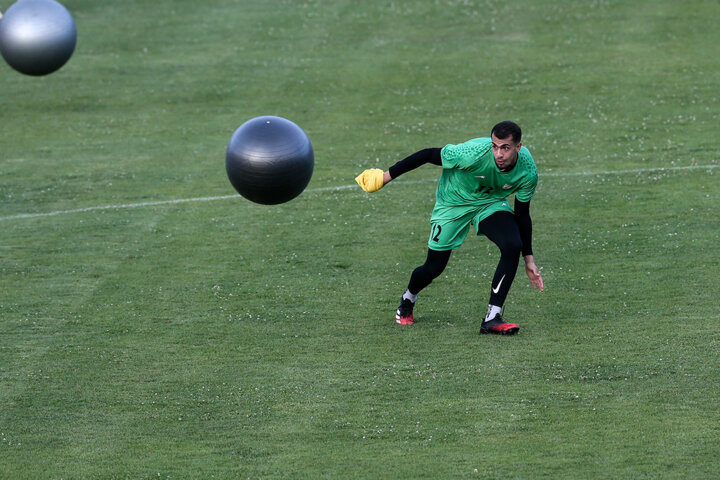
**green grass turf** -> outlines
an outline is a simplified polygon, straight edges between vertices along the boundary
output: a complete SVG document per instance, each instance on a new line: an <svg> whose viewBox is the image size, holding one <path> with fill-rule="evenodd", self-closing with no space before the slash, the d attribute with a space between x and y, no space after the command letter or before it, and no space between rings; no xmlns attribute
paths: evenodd
<svg viewBox="0 0 720 480"><path fill-rule="evenodd" d="M715 478L720 454L718 256L718 46L717 2L523 1L502 3L467 1L115 1L66 0L79 31L77 50L67 66L45 78L25 77L0 64L0 199L0 478ZM521 271L506 303L506 317L521 324L520 335L508 338L477 335L498 253L486 239L471 238L454 255L446 272L420 296L414 327L400 328L391 319L411 270L423 261L438 169L424 166L372 196L350 186L362 168L386 167L417 149L484 136L495 121L517 119L542 175L533 207L536 258L545 276L546 292L535 292ZM292 202L268 208L237 197L143 206L136 204L234 195L224 171L224 150L234 129L250 117L277 114L301 124L313 142L317 163L309 189Z"/></svg>

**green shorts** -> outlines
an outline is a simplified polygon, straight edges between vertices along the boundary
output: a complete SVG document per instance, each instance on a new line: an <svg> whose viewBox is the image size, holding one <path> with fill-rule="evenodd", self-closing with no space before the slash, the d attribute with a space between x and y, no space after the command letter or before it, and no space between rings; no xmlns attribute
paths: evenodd
<svg viewBox="0 0 720 480"><path fill-rule="evenodd" d="M508 201L504 200L480 206L442 206L436 205L433 211L431 219L431 230L428 242L428 247L433 250L444 251L457 249L462 245L468 233L471 224L475 226L475 231L479 236L478 226L481 221L494 213L501 211L513 212Z"/></svg>

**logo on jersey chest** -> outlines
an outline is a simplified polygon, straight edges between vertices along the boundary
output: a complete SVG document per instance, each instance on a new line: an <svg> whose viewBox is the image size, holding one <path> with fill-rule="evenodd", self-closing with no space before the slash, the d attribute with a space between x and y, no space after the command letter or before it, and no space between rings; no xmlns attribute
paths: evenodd
<svg viewBox="0 0 720 480"><path fill-rule="evenodd" d="M502 186L502 189L507 190L513 188L513 186L509 184L506 184Z"/></svg>

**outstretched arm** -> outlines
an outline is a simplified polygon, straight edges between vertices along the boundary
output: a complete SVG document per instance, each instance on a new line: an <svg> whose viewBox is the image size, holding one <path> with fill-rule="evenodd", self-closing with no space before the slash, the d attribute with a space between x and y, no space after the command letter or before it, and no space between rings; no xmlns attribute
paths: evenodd
<svg viewBox="0 0 720 480"><path fill-rule="evenodd" d="M442 165L441 154L441 148L428 148L419 151L401 160L389 168L387 173L388 173L391 180L396 178L401 175L417 168L427 163L431 163L440 166Z"/></svg>
<svg viewBox="0 0 720 480"><path fill-rule="evenodd" d="M441 148L429 148L419 151L401 160L392 166L385 172L379 169L368 169L362 172L355 180L366 192L375 192L394 179L403 174L427 163L431 163L440 166L442 165L441 154Z"/></svg>

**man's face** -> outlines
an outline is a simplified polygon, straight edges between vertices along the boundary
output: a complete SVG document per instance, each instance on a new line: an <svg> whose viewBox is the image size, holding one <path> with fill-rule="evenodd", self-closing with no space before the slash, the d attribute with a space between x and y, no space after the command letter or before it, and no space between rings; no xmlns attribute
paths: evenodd
<svg viewBox="0 0 720 480"><path fill-rule="evenodd" d="M503 139L499 139L494 134L491 135L492 145L492 149L496 165L502 171L510 169L517 163L518 154L522 143L514 143L511 136Z"/></svg>

